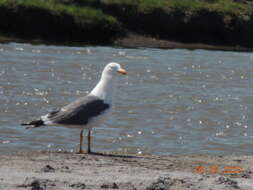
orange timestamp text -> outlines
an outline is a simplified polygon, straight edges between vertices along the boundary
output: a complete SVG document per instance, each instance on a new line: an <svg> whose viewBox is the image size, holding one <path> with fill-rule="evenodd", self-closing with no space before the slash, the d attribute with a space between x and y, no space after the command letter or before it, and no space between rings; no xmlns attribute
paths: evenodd
<svg viewBox="0 0 253 190"><path fill-rule="evenodd" d="M244 172L242 171L244 171L242 167L238 166L227 166L221 167L217 165L213 165L211 166L206 166L208 167L202 166L196 166L194 169L195 173L202 174L208 174L206 173L212 174L216 174L220 173L227 174L240 174Z"/></svg>

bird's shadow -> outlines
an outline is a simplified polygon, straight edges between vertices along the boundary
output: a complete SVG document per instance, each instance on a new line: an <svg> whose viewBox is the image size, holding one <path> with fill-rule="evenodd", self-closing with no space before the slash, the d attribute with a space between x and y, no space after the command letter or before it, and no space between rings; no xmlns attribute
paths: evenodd
<svg viewBox="0 0 253 190"><path fill-rule="evenodd" d="M107 153L93 152L89 152L91 153L87 153L84 155L90 155L101 156L105 157L120 158L140 158L140 157L133 155L121 155L117 154Z"/></svg>
<svg viewBox="0 0 253 190"><path fill-rule="evenodd" d="M93 156L91 155L104 157L119 158L124 158L128 159L133 158L143 158L142 156L136 155L122 155L115 153L111 153L95 152L91 152L81 153L77 152L74 154L84 156L90 156L88 155ZM69 154L73 154L73 152L63 151L59 152L54 152L57 153L62 153Z"/></svg>

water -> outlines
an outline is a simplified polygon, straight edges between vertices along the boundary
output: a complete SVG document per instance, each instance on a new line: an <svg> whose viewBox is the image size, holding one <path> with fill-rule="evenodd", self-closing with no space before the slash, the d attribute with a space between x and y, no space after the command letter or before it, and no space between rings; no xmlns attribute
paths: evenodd
<svg viewBox="0 0 253 190"><path fill-rule="evenodd" d="M253 150L253 87L253 53L228 52L199 50L192 51L186 50L138 49L125 49L105 47L67 47L10 43L11 44L0 44L0 151L5 152L45 150L60 150L77 151L79 139L79 130L60 127L49 127L26 130L18 124L28 121L64 105L88 93L98 81L101 71L107 62L114 61L121 63L128 71L130 75L121 77L118 92L115 99L115 107L112 117L102 125L93 130L92 147L94 151L106 151L145 154L171 155L178 154L212 154L223 155L236 154L240 155L252 154Z"/></svg>

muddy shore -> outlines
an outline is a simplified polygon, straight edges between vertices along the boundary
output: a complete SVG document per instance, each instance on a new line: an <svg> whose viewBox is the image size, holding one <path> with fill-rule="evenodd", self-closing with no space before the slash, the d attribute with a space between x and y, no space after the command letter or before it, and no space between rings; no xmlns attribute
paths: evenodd
<svg viewBox="0 0 253 190"><path fill-rule="evenodd" d="M16 190L45 190L104 189L124 189L128 190L135 189L151 190L170 189L170 190L197 189L207 190L214 189L226 190L241 189L249 190L253 188L253 156L158 156L148 155L144 156L109 154L78 154L66 152L65 153L49 152L33 152L29 153L17 153L2 155L0 157L0 189Z"/></svg>
<svg viewBox="0 0 253 190"><path fill-rule="evenodd" d="M118 39L114 41L114 45L121 47L128 48L152 48L173 49L187 49L191 50L198 49L215 50L228 51L233 51L252 52L253 48L249 47L237 46L231 46L213 45L202 43L184 43L170 40L166 40L152 37L148 36L131 33L130 33L125 37L123 37Z"/></svg>

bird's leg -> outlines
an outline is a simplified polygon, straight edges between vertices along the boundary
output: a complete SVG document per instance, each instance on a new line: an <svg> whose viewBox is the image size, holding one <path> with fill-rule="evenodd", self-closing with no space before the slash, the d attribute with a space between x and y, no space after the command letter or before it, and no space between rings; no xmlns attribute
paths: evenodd
<svg viewBox="0 0 253 190"><path fill-rule="evenodd" d="M91 137L91 130L89 128L88 133L88 137L87 135L88 139L88 146L87 153L91 153L90 143Z"/></svg>
<svg viewBox="0 0 253 190"><path fill-rule="evenodd" d="M82 149L83 139L83 129L81 129L80 136L80 146L79 153L84 153Z"/></svg>

